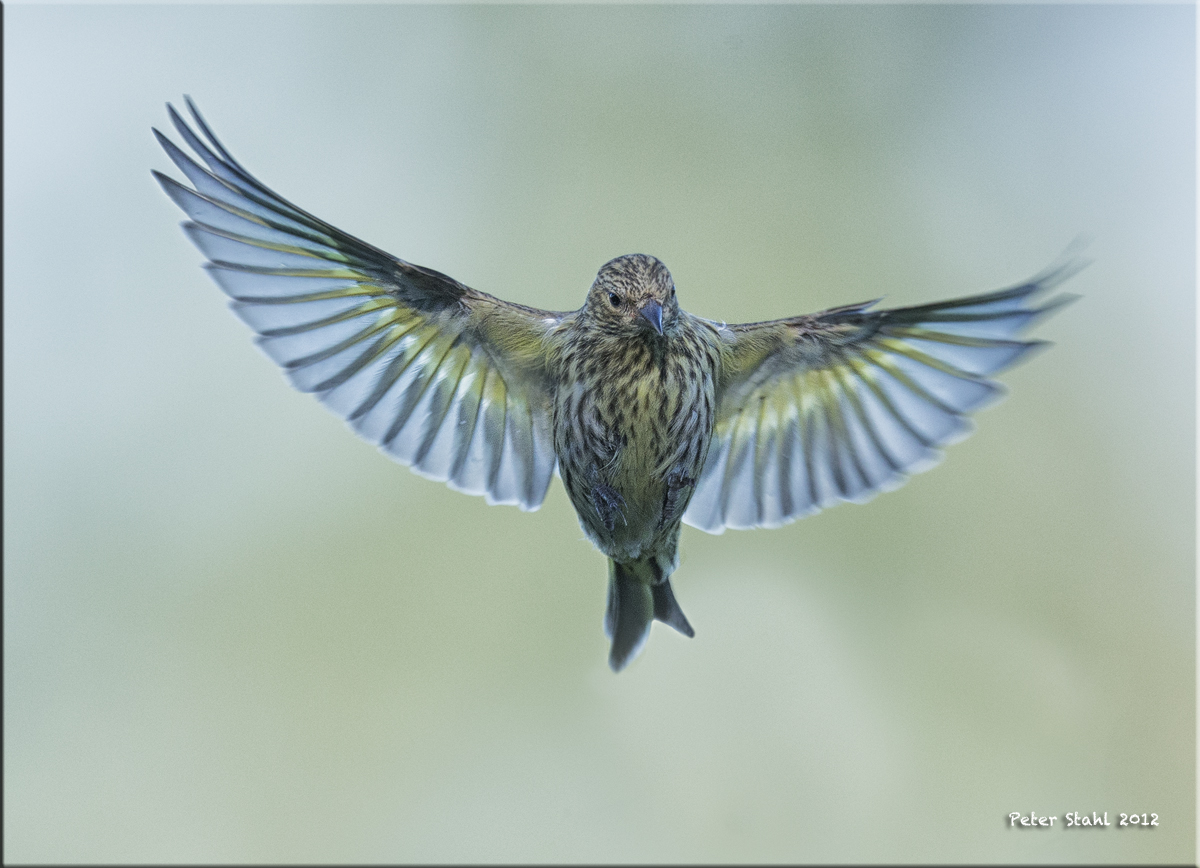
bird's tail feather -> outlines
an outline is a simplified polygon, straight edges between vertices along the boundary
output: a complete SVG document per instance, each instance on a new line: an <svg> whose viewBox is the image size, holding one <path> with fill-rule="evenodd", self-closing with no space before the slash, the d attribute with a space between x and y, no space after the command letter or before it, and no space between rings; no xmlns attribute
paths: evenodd
<svg viewBox="0 0 1200 868"><path fill-rule="evenodd" d="M639 654L647 639L653 619L660 620L689 637L694 636L694 631L676 601L668 579L654 580L661 573L653 565L640 562L621 564L610 559L610 578L605 624L606 635L612 640L609 662L613 671L620 671Z"/></svg>
<svg viewBox="0 0 1200 868"><path fill-rule="evenodd" d="M678 604L673 593L669 579L665 579L660 583L651 587L654 609L654 618L667 624L689 638L694 637L694 631Z"/></svg>

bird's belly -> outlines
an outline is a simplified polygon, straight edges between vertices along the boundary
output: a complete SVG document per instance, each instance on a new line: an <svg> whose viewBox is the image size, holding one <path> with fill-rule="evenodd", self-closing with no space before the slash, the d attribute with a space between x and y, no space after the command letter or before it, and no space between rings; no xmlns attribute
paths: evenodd
<svg viewBox="0 0 1200 868"><path fill-rule="evenodd" d="M604 554L624 563L674 546L681 517L694 490L712 435L711 400L691 389L643 389L633 393L598 395L577 393L561 404L555 437L562 478L587 536Z"/></svg>

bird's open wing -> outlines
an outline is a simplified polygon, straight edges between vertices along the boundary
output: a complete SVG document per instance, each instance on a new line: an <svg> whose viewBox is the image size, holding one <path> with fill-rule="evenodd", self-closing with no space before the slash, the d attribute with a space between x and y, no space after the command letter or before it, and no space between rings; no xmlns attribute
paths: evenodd
<svg viewBox="0 0 1200 868"><path fill-rule="evenodd" d="M278 196L245 171L219 143L189 100L194 121L207 140L203 142L171 107L167 107L178 133L207 167L200 165L155 129L160 144L195 189L154 172L163 189L191 218L183 228L208 260L205 267L232 300L231 307L258 335L257 341L299 390L313 393L364 437L401 463L464 492L485 495L490 503L513 503L532 510L542 503L556 463L553 449L546 337L565 315L513 305L474 290L438 272L404 262L321 221Z"/></svg>
<svg viewBox="0 0 1200 868"><path fill-rule="evenodd" d="M718 327L724 355L714 442L683 521L704 530L779 526L843 500L862 502L938 462L940 447L966 436L972 427L966 415L1002 395L1002 386L986 378L1016 362L1043 342L1018 340L1017 335L1032 322L1074 297L1063 295L1040 306L1030 306L1031 298L1072 276L1081 265L1069 261L1011 289L939 303L881 311L868 310L875 302L847 306L804 317L761 323Z"/></svg>

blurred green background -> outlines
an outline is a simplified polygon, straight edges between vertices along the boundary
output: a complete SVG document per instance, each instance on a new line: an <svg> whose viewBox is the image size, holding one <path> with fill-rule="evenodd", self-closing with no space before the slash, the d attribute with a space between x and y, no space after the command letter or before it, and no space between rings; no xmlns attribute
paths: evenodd
<svg viewBox="0 0 1200 868"><path fill-rule="evenodd" d="M1195 14L1192 7L977 6L737 7L9 7L5 8L4 97L4 855L7 862L532 860L1193 862L1195 858ZM686 528L675 589L698 634L691 642L658 625L642 659L618 677L605 667L605 562L585 541L559 483L533 515L462 496L390 462L307 396L292 391L224 306L149 169L173 170L149 133L190 92L234 154L266 183L317 215L396 254L503 297L556 310L578 307L598 266L615 255L643 250L666 261L689 311L730 322L771 318L884 295L897 306L999 288L1033 275L1085 232L1095 262L1066 287L1084 298L1036 330L1056 346L1003 378L1012 392L936 470L864 506L842 506L780 530L706 535ZM1158 812L1158 829L1062 830L1069 811ZM1009 830L1010 811L1059 815L1053 831Z"/></svg>

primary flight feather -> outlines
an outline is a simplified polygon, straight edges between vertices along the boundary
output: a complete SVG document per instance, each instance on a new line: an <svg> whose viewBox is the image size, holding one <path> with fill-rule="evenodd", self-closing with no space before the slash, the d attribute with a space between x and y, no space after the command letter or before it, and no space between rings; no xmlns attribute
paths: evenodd
<svg viewBox="0 0 1200 868"><path fill-rule="evenodd" d="M728 325L693 316L679 308L672 276L658 259L641 253L619 257L602 266L580 310L551 312L506 302L375 248L296 207L256 180L228 153L188 99L198 134L168 105L171 121L199 163L155 129L158 141L192 188L154 171L165 192L190 218L183 228L208 260L205 266L294 386L317 397L390 457L458 490L529 510L539 508L557 467L586 535L609 559L609 592L605 628L612 641L609 663L619 671L639 652L655 619L694 635L670 588L682 521L714 534L728 528L775 527L844 500L861 502L933 464L941 448L971 430L966 416L1002 393L989 378L1040 345L1017 337L1031 322L1071 299L1065 295L1036 306L1033 299L1072 275L1080 265L1069 261L1011 289L927 305L873 312L872 302L763 323Z"/></svg>

